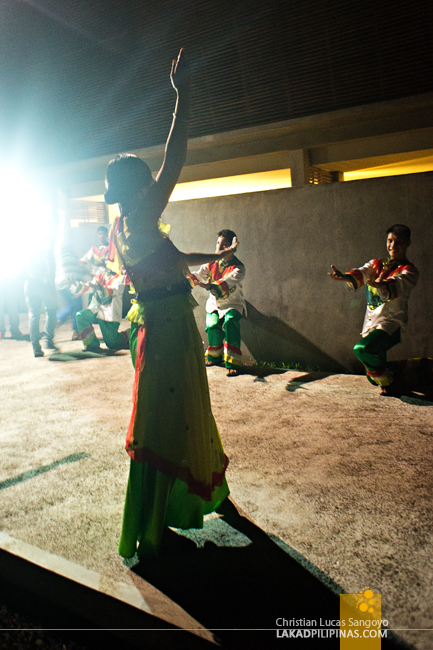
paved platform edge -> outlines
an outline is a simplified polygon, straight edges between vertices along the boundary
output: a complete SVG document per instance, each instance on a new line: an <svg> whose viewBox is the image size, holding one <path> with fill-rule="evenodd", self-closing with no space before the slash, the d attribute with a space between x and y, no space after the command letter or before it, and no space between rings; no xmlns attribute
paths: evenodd
<svg viewBox="0 0 433 650"><path fill-rule="evenodd" d="M162 618L154 613L152 593L146 593L146 587L149 592L154 591L144 580L140 579L140 588L115 581L108 577L15 538L0 531L0 581L24 590L38 598L45 599L90 623L88 629L108 630L114 633L127 631L129 643L142 647L143 641L143 634L130 634L144 630L157 633L163 630L172 630L173 634L164 634L164 647L178 647L179 638L175 639L172 635L177 636L176 631L183 632L182 643L185 648L215 645L213 635L181 608L167 597L159 592L159 596L168 602L165 611L170 610L170 615ZM184 634L190 637L190 644Z"/></svg>

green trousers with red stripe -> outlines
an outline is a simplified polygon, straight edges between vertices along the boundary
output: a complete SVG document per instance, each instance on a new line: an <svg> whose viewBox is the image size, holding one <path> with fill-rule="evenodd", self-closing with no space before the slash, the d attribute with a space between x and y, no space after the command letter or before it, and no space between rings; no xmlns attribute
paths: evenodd
<svg viewBox="0 0 433 650"><path fill-rule="evenodd" d="M226 312L222 318L219 318L218 312L206 313L206 330L208 338L208 347L205 354L206 361L214 365L220 365L224 364L226 368L234 368L242 366L240 344L241 346L240 320L242 316L237 310L231 309Z"/></svg>
<svg viewBox="0 0 433 650"><path fill-rule="evenodd" d="M108 349L117 350L124 349L128 349L129 345L128 340L128 332L118 332L120 322L110 322L98 319L92 311L88 309L84 309L76 314L76 321L79 334L85 348L90 351L96 351L100 348L100 344L93 327L94 324L98 324L100 328L103 339Z"/></svg>
<svg viewBox="0 0 433 650"><path fill-rule="evenodd" d="M375 329L357 343L354 348L354 352L357 357L365 367L368 380L374 385L387 386L393 382L393 372L387 367L387 351L400 342L400 328L391 335L380 329Z"/></svg>

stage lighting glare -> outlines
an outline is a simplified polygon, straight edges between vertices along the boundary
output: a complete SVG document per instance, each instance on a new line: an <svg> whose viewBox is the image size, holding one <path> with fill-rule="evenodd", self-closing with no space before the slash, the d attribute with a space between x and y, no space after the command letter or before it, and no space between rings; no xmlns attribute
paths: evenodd
<svg viewBox="0 0 433 650"><path fill-rule="evenodd" d="M22 269L26 262L35 250L51 237L51 207L49 203L44 202L37 190L15 169L0 170L0 198L1 202L0 217L0 231L2 235L2 255L0 261L0 276L6 273L7 268L18 266Z"/></svg>

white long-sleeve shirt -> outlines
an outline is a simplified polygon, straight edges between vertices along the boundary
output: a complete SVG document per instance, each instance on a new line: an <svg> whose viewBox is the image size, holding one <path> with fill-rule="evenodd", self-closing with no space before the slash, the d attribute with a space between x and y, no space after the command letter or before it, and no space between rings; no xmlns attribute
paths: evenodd
<svg viewBox="0 0 433 650"><path fill-rule="evenodd" d="M109 249L109 245L101 245L98 247L93 245L89 250L80 260L80 262L87 272L91 273L93 275L97 275L105 271L105 262L108 256Z"/></svg>
<svg viewBox="0 0 433 650"><path fill-rule="evenodd" d="M92 281L88 283L81 282L73 283L70 290L74 295L79 296L85 293L89 290L93 292L88 308L98 319L110 322L120 322L122 319L122 298L125 285L124 278L109 271L104 271L106 272L94 277Z"/></svg>
<svg viewBox="0 0 433 650"><path fill-rule="evenodd" d="M245 302L242 290L242 282L245 276L245 267L241 261L234 257L230 261L221 260L208 264L202 265L199 270L188 276L196 286L200 282L206 283L211 281L210 293L206 305L206 312L211 313L217 311L220 319L228 311L233 308L242 314L245 310Z"/></svg>
<svg viewBox="0 0 433 650"><path fill-rule="evenodd" d="M367 307L361 334L363 338L375 329L382 329L391 336L399 327L403 329L408 319L408 301L410 293L418 281L419 273L415 266L407 260L393 262L388 260L372 259L361 267L350 271L346 275L352 276L346 285L352 290L356 290L365 284L367 303ZM377 289L367 284L370 279L376 280L384 270L382 280L387 286L383 289Z"/></svg>

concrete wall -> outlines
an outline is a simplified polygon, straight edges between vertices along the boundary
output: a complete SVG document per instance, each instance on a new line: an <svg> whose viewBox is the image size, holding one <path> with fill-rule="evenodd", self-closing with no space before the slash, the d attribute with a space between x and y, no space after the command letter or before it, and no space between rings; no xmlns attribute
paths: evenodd
<svg viewBox="0 0 433 650"><path fill-rule="evenodd" d="M389 358L396 359L414 356L433 356L433 292L430 277L433 234L433 172L341 183L327 184L248 194L170 203L162 219L171 224L171 239L182 251L214 251L217 230L228 227L236 232L240 241L238 256L248 269L243 291L248 303L248 317L241 322L244 354L261 361L296 364L313 369L361 371L351 350L359 337L365 306L363 290L354 293L345 290L345 285L335 283L327 275L331 262L344 271L362 264L373 257L386 257L386 229L394 223L405 223L413 229L409 258L418 267L422 276L410 299L410 323L399 346L390 352ZM207 292L197 287L193 292L201 306L195 310L204 342L204 308Z"/></svg>
<svg viewBox="0 0 433 650"><path fill-rule="evenodd" d="M183 251L214 252L217 231L226 228L234 229L240 241L238 255L248 269L244 289L249 314L242 320L243 356L266 362L298 364L310 369L362 371L351 350L359 338L365 308L364 291L348 292L344 285L333 282L327 275L331 262L344 272L374 257L386 257L386 229L394 223L406 223L413 231L409 257L420 269L420 280L411 297L409 323L401 344L389 353L390 359L433 355L433 289L430 280L433 234L433 172L342 183L311 185L288 189L171 203L164 212L163 220L171 224L171 239ZM71 244L80 257L97 241L97 225L71 229ZM196 310L197 321L204 340L206 290L196 287L193 293L200 305Z"/></svg>

